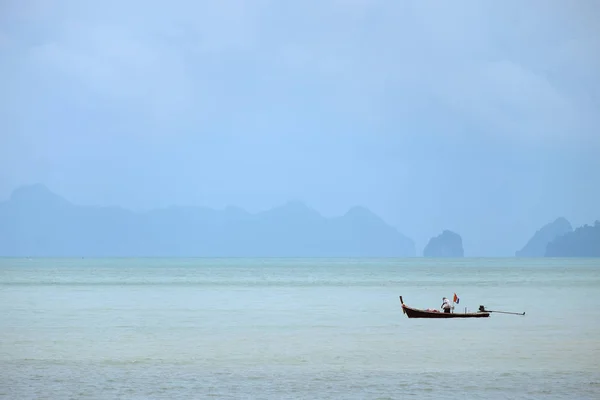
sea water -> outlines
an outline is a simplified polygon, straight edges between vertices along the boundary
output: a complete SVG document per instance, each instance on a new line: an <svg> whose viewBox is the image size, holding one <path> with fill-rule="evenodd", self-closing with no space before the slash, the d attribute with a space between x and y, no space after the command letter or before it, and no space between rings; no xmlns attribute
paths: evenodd
<svg viewBox="0 0 600 400"><path fill-rule="evenodd" d="M416 259L0 259L0 398L15 399L194 399L199 398L298 399L396 399L410 397L422 399L519 399L523 398L600 399L600 259L481 259L435 260ZM443 296L452 299L454 292L460 299L454 311L476 311L480 304L491 310L526 312L525 316L492 313L491 318L434 320L406 318L400 306L400 294L408 306L439 309Z"/></svg>

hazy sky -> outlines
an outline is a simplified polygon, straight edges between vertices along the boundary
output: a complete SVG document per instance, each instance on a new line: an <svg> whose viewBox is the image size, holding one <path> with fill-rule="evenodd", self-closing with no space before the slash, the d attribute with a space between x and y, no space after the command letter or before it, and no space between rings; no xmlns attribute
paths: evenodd
<svg viewBox="0 0 600 400"><path fill-rule="evenodd" d="M353 205L365 205L416 241L419 254L428 238L447 228L462 234L467 255L511 255L542 225L562 215L578 226L600 217L600 81L600 3L596 1L402 1L330 0L308 1L176 1L0 0L0 198L5 198L19 185L40 182L76 203L121 206L143 209L174 204L222 207L231 203L257 212L290 200L302 200L326 215L340 215Z"/></svg>

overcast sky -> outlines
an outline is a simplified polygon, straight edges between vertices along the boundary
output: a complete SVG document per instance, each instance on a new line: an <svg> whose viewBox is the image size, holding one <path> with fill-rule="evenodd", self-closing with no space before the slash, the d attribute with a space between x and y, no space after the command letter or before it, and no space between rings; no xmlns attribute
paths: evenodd
<svg viewBox="0 0 600 400"><path fill-rule="evenodd" d="M600 218L600 24L599 1L382 1L350 0L287 1L179 0L162 1L0 0L0 199L20 185L40 182L77 204L119 205L138 210L171 205L240 206L250 211L264 210L290 200L302 200L327 216L343 214L352 205L366 206L414 240L420 253L428 238L447 228L462 234L466 255L512 255L542 225L562 215L578 226Z"/></svg>

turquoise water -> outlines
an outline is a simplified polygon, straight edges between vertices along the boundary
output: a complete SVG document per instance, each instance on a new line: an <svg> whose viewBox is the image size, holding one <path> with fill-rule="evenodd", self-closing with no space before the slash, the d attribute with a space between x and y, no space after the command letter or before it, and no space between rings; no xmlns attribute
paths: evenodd
<svg viewBox="0 0 600 400"><path fill-rule="evenodd" d="M302 398L391 399L410 397L422 399L482 399L529 398L600 399L600 260L506 259L423 260L419 259L262 259L0 259L0 397L14 399L118 398L137 399L243 398L270 399ZM409 319L401 313L399 294L409 306L439 308L442 296L451 297L455 291L461 299L456 311L476 310L481 303L489 309L526 312L525 316L494 314L488 319L422 320Z"/></svg>

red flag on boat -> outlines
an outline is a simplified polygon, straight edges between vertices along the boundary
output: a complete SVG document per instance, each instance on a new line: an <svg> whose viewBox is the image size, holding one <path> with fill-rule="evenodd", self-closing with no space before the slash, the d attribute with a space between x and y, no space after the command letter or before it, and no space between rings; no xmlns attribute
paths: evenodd
<svg viewBox="0 0 600 400"><path fill-rule="evenodd" d="M453 302L456 302L454 303L459 304L459 299L457 295L456 294L455 292L454 295Z"/></svg>

